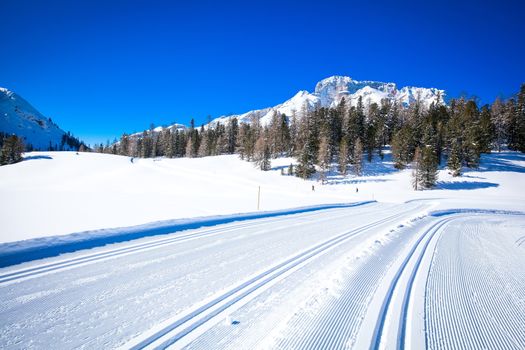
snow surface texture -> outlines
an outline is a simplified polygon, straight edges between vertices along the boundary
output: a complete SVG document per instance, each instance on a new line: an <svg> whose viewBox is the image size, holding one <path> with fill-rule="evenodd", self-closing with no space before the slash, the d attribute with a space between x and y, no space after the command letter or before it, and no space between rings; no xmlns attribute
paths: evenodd
<svg viewBox="0 0 525 350"><path fill-rule="evenodd" d="M60 145L62 136L66 133L49 119L45 117L25 100L18 95L4 88L0 88L0 131L9 134L15 134L20 137L24 137L24 142L32 145L36 150L49 149L49 146L56 147Z"/></svg>
<svg viewBox="0 0 525 350"><path fill-rule="evenodd" d="M0 270L0 347L5 348L177 348L220 349L243 348L408 348L522 348L525 341L523 306L525 283L521 270L525 260L523 250L525 215L456 213L438 217L425 215L438 205L435 201L420 200L399 204L374 203L348 208L338 208L228 224L137 240L27 263Z"/></svg>

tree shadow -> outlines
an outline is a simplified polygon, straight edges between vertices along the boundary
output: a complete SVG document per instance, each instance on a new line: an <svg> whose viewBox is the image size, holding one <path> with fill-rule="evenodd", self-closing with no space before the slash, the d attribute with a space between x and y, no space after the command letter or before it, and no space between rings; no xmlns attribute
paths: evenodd
<svg viewBox="0 0 525 350"><path fill-rule="evenodd" d="M463 181L458 182L438 182L436 185L436 189L451 190L472 190L488 188L494 188L499 186L499 184L488 182L477 182Z"/></svg>
<svg viewBox="0 0 525 350"><path fill-rule="evenodd" d="M480 163L479 169L470 169L465 172L476 171L501 171L512 172L525 173L525 166L519 165L514 162L519 161L525 162L525 154L518 153L516 152L504 151L499 153L495 152L491 155L482 155Z"/></svg>
<svg viewBox="0 0 525 350"><path fill-rule="evenodd" d="M24 161L40 159L47 159L49 160L54 159L50 156L46 155L36 155L32 156L28 156L23 158Z"/></svg>

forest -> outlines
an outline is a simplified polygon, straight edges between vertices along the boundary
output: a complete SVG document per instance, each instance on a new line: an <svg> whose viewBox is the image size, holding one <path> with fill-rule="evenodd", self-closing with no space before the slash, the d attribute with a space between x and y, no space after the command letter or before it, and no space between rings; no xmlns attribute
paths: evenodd
<svg viewBox="0 0 525 350"><path fill-rule="evenodd" d="M195 127L193 119L188 128L164 128L160 131L155 131L154 126L140 134L128 135L124 133L118 142L96 145L94 151L135 157L202 157L225 154L238 154L240 158L252 162L263 171L271 170L271 160L278 157L294 157L297 161L295 166L291 165L287 173L306 179L317 173L321 181L326 180L326 173L333 168L343 175L351 174L362 175L364 161L371 162L374 154L382 159L385 148L390 145L395 168L402 169L411 166L413 170L413 184L415 189L427 189L435 186L438 168L446 167L453 176L460 176L463 167L472 168L478 167L481 154L506 149L525 152L525 83L515 97L505 100L497 99L491 104L480 106L475 99L460 98L450 100L447 105L433 103L426 109L417 97L408 107L386 99L379 104L366 102L359 98L356 104L352 105L343 98L335 108L310 108L305 107L289 116L275 112L269 125L261 125L257 118L253 118L250 123L239 123L236 118L230 118L226 124L214 123Z"/></svg>

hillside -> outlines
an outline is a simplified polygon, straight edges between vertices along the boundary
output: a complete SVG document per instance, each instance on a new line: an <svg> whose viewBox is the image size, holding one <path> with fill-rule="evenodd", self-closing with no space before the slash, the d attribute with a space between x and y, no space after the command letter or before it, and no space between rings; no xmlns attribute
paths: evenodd
<svg viewBox="0 0 525 350"><path fill-rule="evenodd" d="M252 212L257 211L257 196L259 185L261 189L260 210L264 211L328 203L343 203L374 200L382 202L403 202L415 199L435 199L441 208L476 207L512 210L525 210L525 193L518 188L525 179L525 154L506 152L482 155L480 169L466 171L463 177L453 178L444 170L440 170L437 190L414 192L411 188L411 170L396 171L387 150L384 163L375 158L372 163L364 162L364 176L350 175L343 177L334 172L328 175L328 184L322 185L314 180L305 181L295 177L281 175L281 167L285 170L293 159L283 158L272 160L272 171L263 172L255 168L252 163L241 161L235 154L192 159L186 158L170 159L164 158L140 159L104 154L64 152L34 152L26 154L24 162L0 168L0 182L2 225L0 241L5 242L105 228L136 225L160 220Z"/></svg>
<svg viewBox="0 0 525 350"><path fill-rule="evenodd" d="M79 141L63 130L49 118L45 117L28 102L20 96L13 92L5 88L0 88L0 132L7 134L14 134L23 138L26 145L36 150L60 149L67 150L76 150L79 146Z"/></svg>

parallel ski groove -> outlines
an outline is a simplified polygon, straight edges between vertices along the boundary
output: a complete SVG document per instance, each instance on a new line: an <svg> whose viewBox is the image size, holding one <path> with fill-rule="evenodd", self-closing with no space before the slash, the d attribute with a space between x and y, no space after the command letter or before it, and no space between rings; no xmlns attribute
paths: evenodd
<svg viewBox="0 0 525 350"><path fill-rule="evenodd" d="M419 246L423 243L421 251L416 258L416 262L410 275L409 284L406 288L403 301L402 313L399 316L400 321L399 325L396 348L400 349L404 347L404 340L406 328L405 325L409 299L410 290L418 268L429 244L433 236L446 224L452 219L448 218L437 222L425 231L416 241L398 269L389 285L387 294L382 304L374 332L372 340L371 348L375 349L379 349L382 342L382 338L385 331L384 327L393 297L394 291L398 288L405 288L398 286L399 281L408 264L414 255Z"/></svg>
<svg viewBox="0 0 525 350"><path fill-rule="evenodd" d="M259 219L255 222L230 224L226 227L206 229L202 231L179 235L175 237L165 238L159 239L152 242L146 242L102 252L64 260L7 273L0 276L0 284L13 281L24 278L35 277L41 274L51 272L56 272L62 269L81 265L106 259L117 257L125 254L136 253L152 248L157 248L177 243L185 242L191 240L216 234L220 234L243 228L250 228L259 226L269 222L273 223L286 220L289 218L287 217L277 219L273 218L263 219ZM317 212L315 213L302 214L308 217L321 215Z"/></svg>
<svg viewBox="0 0 525 350"><path fill-rule="evenodd" d="M249 295L253 292L296 266L321 254L332 247L356 235L393 220L407 213L413 212L413 209L399 213L344 233L328 240L307 250L284 262L262 273L225 293L189 314L173 322L161 330L141 341L130 348L135 349L141 349L155 342L164 337L169 338L156 347L160 348L164 348L173 344L218 314ZM217 309L212 311L209 310L229 297L238 292L242 293ZM184 324L191 321L191 324L185 327ZM183 329L179 330L176 329L183 327Z"/></svg>

